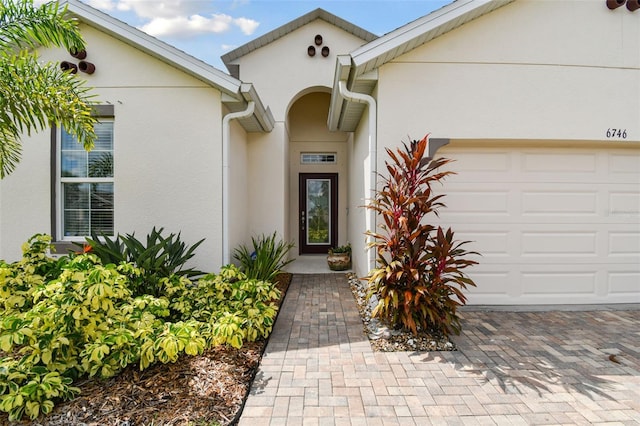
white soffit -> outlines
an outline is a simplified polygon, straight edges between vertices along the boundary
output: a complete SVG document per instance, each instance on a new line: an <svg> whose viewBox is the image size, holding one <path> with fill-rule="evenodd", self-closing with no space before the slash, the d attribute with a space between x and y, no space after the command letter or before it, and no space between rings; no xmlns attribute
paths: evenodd
<svg viewBox="0 0 640 426"><path fill-rule="evenodd" d="M351 52L356 77L366 73L435 38L483 15L510 3L516 0L457 0L452 3L401 27Z"/></svg>

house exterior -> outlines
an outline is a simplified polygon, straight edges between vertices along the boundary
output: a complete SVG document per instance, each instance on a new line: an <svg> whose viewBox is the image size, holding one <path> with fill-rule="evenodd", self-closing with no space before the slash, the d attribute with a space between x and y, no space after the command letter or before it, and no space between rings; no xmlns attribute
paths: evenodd
<svg viewBox="0 0 640 426"><path fill-rule="evenodd" d="M59 128L25 139L23 159L16 171L0 183L0 258L15 260L21 243L37 231L51 233L61 246L80 237L85 226L112 226L113 232L145 234L155 225L181 234L186 241L205 240L195 261L198 268L211 271L230 261L233 249L257 234L274 232L296 243L294 257L325 253L328 247L351 242L355 271L362 277L376 263L372 252L366 250L365 230L376 227L376 216L362 208L376 186L376 172L384 170L385 148L395 149L401 142L431 134L430 153L456 160L449 168L457 173L441 186L447 206L435 220L454 229L458 239L472 241L467 247L483 254L470 274L479 286L469 292L469 303L498 305L640 303L640 14L632 1L544 2L533 0L457 0L380 38L319 8L223 56L228 73L216 69L75 0L68 1L71 11L79 17L87 44L87 59L97 68L93 74L77 73L95 88L104 127L104 151L113 157L113 174L105 176L87 171L81 179L74 174L82 164ZM67 52L56 49L41 52L45 60L74 62Z"/></svg>

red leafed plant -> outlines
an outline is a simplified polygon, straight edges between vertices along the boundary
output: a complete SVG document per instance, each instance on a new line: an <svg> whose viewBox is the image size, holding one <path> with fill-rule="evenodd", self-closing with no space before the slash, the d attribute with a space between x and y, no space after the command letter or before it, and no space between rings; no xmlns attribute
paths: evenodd
<svg viewBox="0 0 640 426"><path fill-rule="evenodd" d="M467 302L462 290L476 285L462 270L478 262L465 258L476 253L465 250L462 246L469 242L454 241L454 232L450 229L444 230L429 223L424 219L431 213L437 215L438 208L445 207L441 200L444 195L433 195L432 186L454 172L439 170L452 160L425 157L428 135L421 140L405 144L395 152L386 150L391 159L386 165L388 177L381 176L384 184L382 190L378 190L367 208L375 210L383 222L379 227L382 232L366 232L375 239L371 244L377 251L377 268L370 271L367 277L370 291L369 297L375 295L379 301L371 314L393 327L409 329L415 334L420 330L440 333L447 335L451 332L460 333L460 319L456 309Z"/></svg>

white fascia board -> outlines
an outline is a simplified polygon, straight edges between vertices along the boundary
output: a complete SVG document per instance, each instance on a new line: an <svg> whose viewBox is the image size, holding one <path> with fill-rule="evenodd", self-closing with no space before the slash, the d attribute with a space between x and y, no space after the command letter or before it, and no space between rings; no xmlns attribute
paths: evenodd
<svg viewBox="0 0 640 426"><path fill-rule="evenodd" d="M275 120L269 108L265 108L253 84L247 83L241 83L240 91L244 99L248 102L253 101L255 104L254 111L254 115L260 124L261 128L266 132L270 132L273 128L275 124Z"/></svg>
<svg viewBox="0 0 640 426"><path fill-rule="evenodd" d="M379 58L403 45L410 42L426 33L448 25L453 21L458 21L461 25L475 18L477 9L486 8L489 12L516 0L455 0L455 1L425 16L407 24L351 52L357 75L370 70L370 62L375 63Z"/></svg>
<svg viewBox="0 0 640 426"><path fill-rule="evenodd" d="M127 24L77 0L64 0L61 5L68 5L68 11L77 16L80 21L103 31L118 39L167 63L209 84L218 88L223 92L238 98L241 82L233 77L202 61Z"/></svg>
<svg viewBox="0 0 640 426"><path fill-rule="evenodd" d="M344 99L340 93L339 86L339 81L348 81L352 63L351 55L338 55L336 61L336 65L334 73L333 85L327 124L330 131L334 131L338 130L340 118L342 114Z"/></svg>

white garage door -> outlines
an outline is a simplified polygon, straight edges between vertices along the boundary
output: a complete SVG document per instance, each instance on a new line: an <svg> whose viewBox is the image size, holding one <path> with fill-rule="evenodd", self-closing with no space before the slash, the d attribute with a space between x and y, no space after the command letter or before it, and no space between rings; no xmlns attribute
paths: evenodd
<svg viewBox="0 0 640 426"><path fill-rule="evenodd" d="M446 208L441 211L441 221L453 227L458 239L474 241L467 247L481 253L480 264L472 269L470 274L479 287L469 291L469 304L559 304L640 303L640 149L604 149L594 145L562 148L546 147L477 147L481 142L474 145L458 146L454 143L439 150L437 155L457 160L449 166L459 174L447 179L444 186Z"/></svg>

